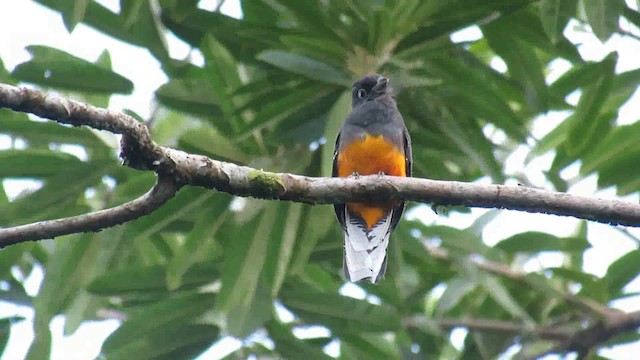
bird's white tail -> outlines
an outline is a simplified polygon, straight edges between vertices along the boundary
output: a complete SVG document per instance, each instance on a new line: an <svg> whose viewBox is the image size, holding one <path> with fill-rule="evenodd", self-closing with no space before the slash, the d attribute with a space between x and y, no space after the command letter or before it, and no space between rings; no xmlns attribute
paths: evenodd
<svg viewBox="0 0 640 360"><path fill-rule="evenodd" d="M360 219L350 216L348 209L345 213L345 224L346 222L344 253L345 257L344 261L345 273L350 281L359 281L365 279L375 283L383 277L386 270L386 264L387 250L391 229L392 215L391 211L369 230Z"/></svg>

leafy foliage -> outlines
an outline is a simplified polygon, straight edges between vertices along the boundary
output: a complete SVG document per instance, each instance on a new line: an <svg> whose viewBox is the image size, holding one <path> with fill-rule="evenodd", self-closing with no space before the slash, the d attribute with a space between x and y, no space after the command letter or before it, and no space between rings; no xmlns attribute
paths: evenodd
<svg viewBox="0 0 640 360"><path fill-rule="evenodd" d="M640 27L640 15L622 0L396 1L339 1L259 0L241 1L242 19L198 8L197 1L159 0L159 10L146 1L120 0L120 12L112 12L94 0L36 0L59 13L70 31L81 22L118 40L150 50L169 79L154 92L159 107L151 127L154 138L165 145L271 171L329 176L334 136L349 110L350 83L365 73L389 74L398 91L397 100L413 139L414 176L470 182L486 176L499 183L518 177L505 172L504 159L523 144L531 148L530 162L551 151L554 162L545 176L561 192L569 186L561 171L580 162L580 175L597 174L599 188L615 186L619 194L636 193L640 187L640 127L617 124L618 111L640 84L640 70L616 73L617 54L610 54L599 62L585 61L563 32L569 23L588 25L602 42L620 31L620 18ZM98 319L98 309L107 309L126 318L101 348L107 358L190 359L228 335L249 340L228 359L262 356L330 358L322 349L333 340L339 340L341 359L495 358L517 343L523 356L531 349L549 349L551 342L527 336L471 332L460 349L451 346L447 332L436 325L437 318L484 318L515 321L526 327L560 323L569 330L581 329L580 311L564 301L563 292L579 286L579 296L602 303L629 296L624 287L637 276L638 249L612 263L603 278L583 273L584 253L589 247L585 230L563 239L544 232L521 232L490 248L479 236L489 217L465 229L403 221L392 239L389 275L378 287L359 283L367 298L357 299L342 295L342 235L330 207L239 199L190 187L150 216L98 233L70 235L53 241L20 244L0 251L0 299L34 307L36 336L29 353L30 360L48 358L51 339L48 323L58 314L66 315L65 333L73 333L83 321ZM153 184L153 175L120 166L114 139L92 131L30 120L26 115L1 110L0 134L25 145L0 152L0 179L36 179L42 186L10 200L0 186L0 227L73 215L122 203L145 192ZM111 69L110 55L106 51L95 64L54 48L30 45L31 59L8 72L0 65L0 80L10 83L25 82L92 100L131 92L135 84ZM477 257L515 267L547 251L563 255L564 266L548 268L517 281L478 265ZM169 56L166 38L169 32L203 55L203 66ZM568 114L552 131L537 140L531 134L534 118L557 110ZM37 297L27 296L22 279L39 265L47 272ZM476 40L454 42L450 35L473 25L482 33ZM297 330L313 325L323 326L329 334L310 339L297 336ZM561 58L571 68L551 83L547 75L552 64ZM20 319L0 319L0 352L6 344L9 324ZM436 241L450 256L435 258L424 245ZM284 308L294 315L293 323L276 314ZM76 146L80 157L64 151L66 144ZM578 91L581 99L574 105L566 99ZM491 64L501 58L504 71ZM272 340L274 346L265 346L259 338Z"/></svg>

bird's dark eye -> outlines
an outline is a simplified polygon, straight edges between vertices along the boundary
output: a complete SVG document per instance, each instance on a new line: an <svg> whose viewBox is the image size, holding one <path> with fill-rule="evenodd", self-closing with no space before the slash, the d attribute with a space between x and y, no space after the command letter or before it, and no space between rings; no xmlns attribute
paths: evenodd
<svg viewBox="0 0 640 360"><path fill-rule="evenodd" d="M363 99L366 95L366 91L363 89L359 89L357 93L358 98Z"/></svg>

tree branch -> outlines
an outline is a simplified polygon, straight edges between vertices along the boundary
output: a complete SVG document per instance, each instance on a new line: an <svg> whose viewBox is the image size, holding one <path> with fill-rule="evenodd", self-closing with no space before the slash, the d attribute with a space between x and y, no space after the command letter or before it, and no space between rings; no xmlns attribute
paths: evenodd
<svg viewBox="0 0 640 360"><path fill-rule="evenodd" d="M554 288L551 284L546 284L550 290L556 293L568 303L590 316L595 315L595 319L605 319L610 316L614 316L622 312L616 309L609 308L592 300L579 297L571 293ZM540 283L529 277L528 273L511 268L506 264L470 257L469 261L479 269L499 276L520 282L536 290L540 290L536 287ZM447 250L439 247L425 246L432 257L444 261L453 261Z"/></svg>
<svg viewBox="0 0 640 360"><path fill-rule="evenodd" d="M160 146L151 140L147 127L126 114L99 108L76 101L48 95L31 88L0 84L0 107L30 113L65 124L76 126L83 125L123 135L120 153L126 165L136 169L155 170L158 174L172 177L176 183L205 187L239 196L251 196L256 198L285 200L317 204L343 203L349 201L376 201L399 199L448 205L461 205L474 207L499 208L577 217L599 222L632 226L640 226L640 205L616 200L597 199L516 186L492 185L372 175L358 178L317 178L288 174L272 173L211 159L207 157ZM53 235L40 233L30 240L49 238Z"/></svg>
<svg viewBox="0 0 640 360"><path fill-rule="evenodd" d="M466 319L448 318L436 318L431 320L440 328L446 330L450 330L456 328L465 328L471 331L476 331L511 334L521 334L528 333L534 335L536 338L559 341L568 341L571 337L571 333L566 330L562 330L554 327L539 325L532 328L528 328L523 324L510 321L504 321L491 319L471 318ZM421 327L422 318L414 317L403 320L403 326L408 327Z"/></svg>
<svg viewBox="0 0 640 360"><path fill-rule="evenodd" d="M640 311L628 313L612 308L607 307L592 300L579 297L568 292L556 289L550 285L546 284L561 296L563 300L590 316L582 329L571 331L567 329L561 330L556 327L537 325L531 328L519 323L486 319L459 319L447 318L433 319L438 326L444 329L450 329L461 327L471 330L516 334L529 333L534 335L538 338L556 341L556 346L542 354L538 354L530 359L538 359L545 355L577 351L581 360L593 349L617 335L637 329L640 325ZM535 290L539 290L529 277L527 273L510 268L508 265L483 259L477 259L470 257L470 262L479 269L490 273L521 282ZM447 250L437 247L426 246L431 256L442 261L453 261ZM404 321L406 326L418 326L420 319L411 318Z"/></svg>
<svg viewBox="0 0 640 360"><path fill-rule="evenodd" d="M550 350L543 353L530 357L531 360L542 358L546 355L561 353L562 354L569 353L574 351L578 353L578 359L586 359L591 352L599 345L625 332L634 331L640 327L640 311L628 313L620 313L608 316L607 318L597 322L583 330L575 332L567 339L561 342Z"/></svg>
<svg viewBox="0 0 640 360"><path fill-rule="evenodd" d="M4 229L0 229L0 249L13 244L30 240L52 238L63 235L83 232L96 231L130 221L148 214L154 211L175 195L180 186L171 179L166 177L159 177L155 186L148 192L139 198L115 207L77 216L54 220L44 221Z"/></svg>
<svg viewBox="0 0 640 360"><path fill-rule="evenodd" d="M553 326L537 325L530 327L516 322L477 318L460 319L452 318L440 318L428 319L421 317L411 317L403 320L403 327L423 328L430 322L442 329L449 330L456 328L465 328L471 331L498 333L514 335L532 335L537 339L551 340L557 344L549 350L531 357L531 359L538 359L546 355L561 353L578 352L580 359L584 358L592 349L616 336L625 332L632 331L640 327L640 311L629 313L617 313L594 323L583 330L575 331L568 329L562 329Z"/></svg>

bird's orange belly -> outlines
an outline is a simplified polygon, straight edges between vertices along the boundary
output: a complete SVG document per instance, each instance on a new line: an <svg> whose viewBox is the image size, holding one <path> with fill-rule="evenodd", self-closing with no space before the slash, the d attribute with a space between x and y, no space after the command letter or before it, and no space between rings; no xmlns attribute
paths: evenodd
<svg viewBox="0 0 640 360"><path fill-rule="evenodd" d="M360 175L383 174L394 176L406 176L406 163L405 156L402 150L387 140L382 135L374 136L367 134L361 139L356 141L340 149L337 160L338 177L346 177L356 173ZM350 211L363 219L369 229L370 229L384 216L394 207L398 205L397 202L375 203L366 202L364 203L347 203L347 207Z"/></svg>

